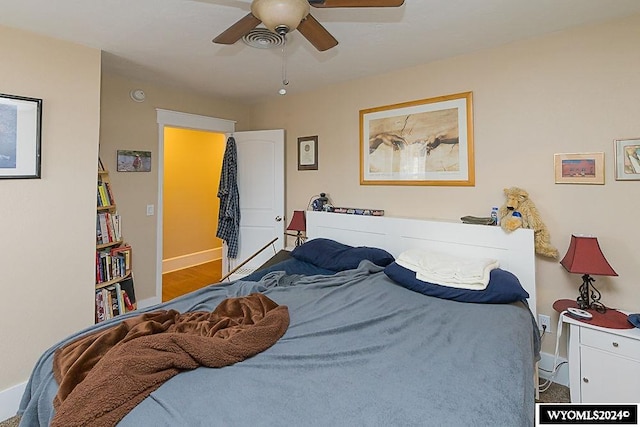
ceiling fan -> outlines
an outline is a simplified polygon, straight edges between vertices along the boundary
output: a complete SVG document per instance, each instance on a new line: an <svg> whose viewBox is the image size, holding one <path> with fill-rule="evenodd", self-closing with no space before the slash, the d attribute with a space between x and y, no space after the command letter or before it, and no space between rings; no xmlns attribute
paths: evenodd
<svg viewBox="0 0 640 427"><path fill-rule="evenodd" d="M310 13L310 6L318 8L344 8L367 7L400 7L405 0L253 0L251 6L251 12L242 18L215 38L212 42L220 44L233 44L257 26L262 23L270 30L282 36L296 29L319 51L324 51L336 46L338 42Z"/></svg>

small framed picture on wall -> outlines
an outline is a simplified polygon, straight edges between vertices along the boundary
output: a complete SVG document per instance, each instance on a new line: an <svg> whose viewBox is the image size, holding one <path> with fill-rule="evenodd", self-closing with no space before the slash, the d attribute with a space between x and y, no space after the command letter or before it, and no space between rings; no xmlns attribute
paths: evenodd
<svg viewBox="0 0 640 427"><path fill-rule="evenodd" d="M615 159L615 174L616 180L640 180L640 138L634 139L620 139L614 141Z"/></svg>
<svg viewBox="0 0 640 427"><path fill-rule="evenodd" d="M605 183L604 172L604 152L595 152L593 153L559 153L554 155L555 184L599 184L601 185Z"/></svg>
<svg viewBox="0 0 640 427"><path fill-rule="evenodd" d="M318 135L314 136L310 136L298 138L298 170L318 170Z"/></svg>
<svg viewBox="0 0 640 427"><path fill-rule="evenodd" d="M151 151L127 150L117 150L117 172L150 172L151 168Z"/></svg>

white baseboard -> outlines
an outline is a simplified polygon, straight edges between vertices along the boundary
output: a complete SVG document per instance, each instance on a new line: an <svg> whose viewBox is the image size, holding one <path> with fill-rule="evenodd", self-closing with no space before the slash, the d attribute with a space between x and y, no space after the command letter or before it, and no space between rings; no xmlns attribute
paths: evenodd
<svg viewBox="0 0 640 427"><path fill-rule="evenodd" d="M541 359L539 363L539 373L540 378L544 380L549 379L551 375L550 371L553 369L554 359L554 355L552 354L541 352ZM553 382L560 384L564 386L569 386L569 370L568 363L563 363L558 369L558 371L553 380ZM563 362L567 362L566 358L559 357L556 364L557 365Z"/></svg>
<svg viewBox="0 0 640 427"><path fill-rule="evenodd" d="M0 392L0 421L6 420L16 415L18 410L21 399L26 387L26 382L22 383L1 391Z"/></svg>
<svg viewBox="0 0 640 427"><path fill-rule="evenodd" d="M148 298L143 300L137 301L137 307L138 309L142 309L153 306L154 305L159 304L162 302L162 298L159 296L153 296L155 297Z"/></svg>
<svg viewBox="0 0 640 427"><path fill-rule="evenodd" d="M191 267L213 261L222 258L222 247L194 253L166 259L162 261L162 274Z"/></svg>

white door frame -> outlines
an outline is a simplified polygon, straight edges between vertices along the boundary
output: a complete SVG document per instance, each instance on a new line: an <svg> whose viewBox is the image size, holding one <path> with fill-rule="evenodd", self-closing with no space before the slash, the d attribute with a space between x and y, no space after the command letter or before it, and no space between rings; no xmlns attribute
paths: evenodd
<svg viewBox="0 0 640 427"><path fill-rule="evenodd" d="M157 241L156 250L156 289L154 298L144 300L139 303L140 308L150 306L162 302L162 269L163 247L163 186L164 164L164 126L199 130L217 133L231 134L235 131L235 127L236 121L229 120L181 112L161 109L156 109L157 113L157 118L159 138L157 159L158 163L158 198L156 212L156 237Z"/></svg>

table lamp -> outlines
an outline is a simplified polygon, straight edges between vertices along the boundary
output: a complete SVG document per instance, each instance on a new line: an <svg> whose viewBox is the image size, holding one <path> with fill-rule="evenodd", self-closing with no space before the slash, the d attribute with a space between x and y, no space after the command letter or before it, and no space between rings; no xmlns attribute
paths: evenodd
<svg viewBox="0 0 640 427"><path fill-rule="evenodd" d="M304 211L294 211L293 216L286 230L295 231L298 233L296 234L285 233L288 235L294 236L296 237L295 246L299 246L303 243L303 239L302 232L306 230L306 220Z"/></svg>
<svg viewBox="0 0 640 427"><path fill-rule="evenodd" d="M594 309L602 314L606 311L606 307L600 302L601 294L592 283L595 281L590 275L618 276L604 256L601 250L596 237L579 235L572 235L569 247L566 254L560 263L568 272L582 274L583 283L579 288L580 294L576 300L580 308L584 310L589 309Z"/></svg>

